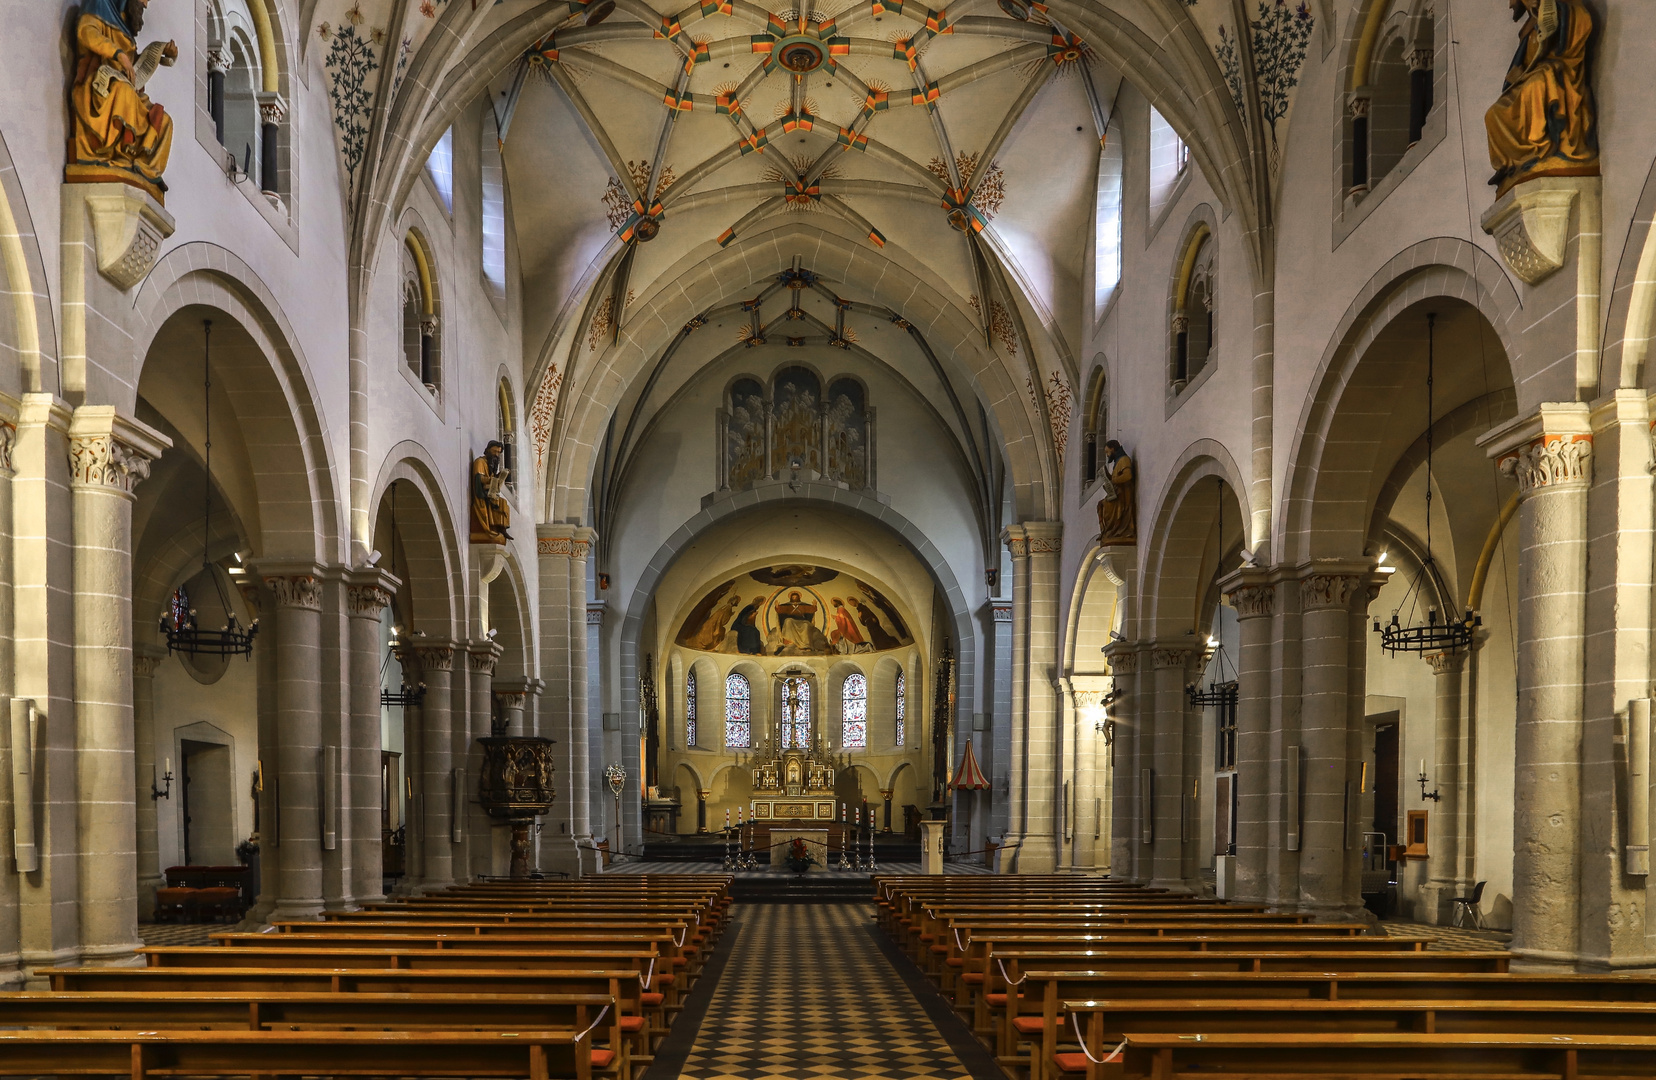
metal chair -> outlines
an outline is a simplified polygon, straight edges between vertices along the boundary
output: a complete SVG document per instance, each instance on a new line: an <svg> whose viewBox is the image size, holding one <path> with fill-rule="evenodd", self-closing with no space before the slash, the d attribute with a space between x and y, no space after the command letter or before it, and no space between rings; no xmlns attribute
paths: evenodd
<svg viewBox="0 0 1656 1080"><path fill-rule="evenodd" d="M1475 884L1470 896L1452 898L1451 902L1454 910L1453 923L1454 927L1462 927L1465 919L1469 914L1474 928L1483 929L1480 904L1482 895L1487 882L1480 881Z"/></svg>

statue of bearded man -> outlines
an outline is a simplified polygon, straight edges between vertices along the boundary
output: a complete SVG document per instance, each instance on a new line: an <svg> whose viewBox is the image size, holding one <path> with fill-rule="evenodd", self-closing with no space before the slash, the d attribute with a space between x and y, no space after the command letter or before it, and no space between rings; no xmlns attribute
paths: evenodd
<svg viewBox="0 0 1656 1080"><path fill-rule="evenodd" d="M148 0L84 0L76 26L77 64L71 95L73 126L66 179L71 182L134 181L160 198L167 189L161 177L169 159L173 119L144 93L144 84L158 66L171 66L179 55L173 41L152 43L140 52L137 45Z"/></svg>
<svg viewBox="0 0 1656 1080"><path fill-rule="evenodd" d="M1509 0L1515 21L1528 17L1520 32L1520 42L1497 102L1486 112L1486 128L1498 199L1522 181L1543 176L1596 176L1600 173L1595 111L1591 83L1592 15L1583 0Z"/></svg>

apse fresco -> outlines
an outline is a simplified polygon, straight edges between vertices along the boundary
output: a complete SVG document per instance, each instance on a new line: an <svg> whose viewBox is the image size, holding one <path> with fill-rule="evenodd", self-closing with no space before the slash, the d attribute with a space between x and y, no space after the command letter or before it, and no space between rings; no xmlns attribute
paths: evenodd
<svg viewBox="0 0 1656 1080"><path fill-rule="evenodd" d="M848 574L815 565L783 564L756 569L711 588L690 612L676 639L679 646L700 651L761 656L827 656L872 653L912 645L913 636L894 604L876 588Z"/></svg>

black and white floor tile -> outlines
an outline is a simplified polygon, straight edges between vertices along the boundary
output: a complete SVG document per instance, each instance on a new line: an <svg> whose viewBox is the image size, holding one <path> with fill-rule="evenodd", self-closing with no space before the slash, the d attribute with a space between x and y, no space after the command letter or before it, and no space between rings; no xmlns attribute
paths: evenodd
<svg viewBox="0 0 1656 1080"><path fill-rule="evenodd" d="M870 909L864 905L742 905L732 953L719 977L679 1075L694 1080L816 1080L820 1078L906 1078L910 1080L968 1080L972 1076L875 940Z"/></svg>
<svg viewBox="0 0 1656 1080"><path fill-rule="evenodd" d="M619 858L604 873L640 875L644 874L661 875L719 874L727 872L721 863L710 861L651 861L629 858ZM917 862L879 863L874 871L843 871L830 867L811 870L812 875L849 878L858 876L867 877L872 873L887 875L919 874L922 870ZM968 874L988 874L992 872L979 863L945 863L944 871L945 875ZM784 867L761 865L751 871L738 871L744 875L791 877L793 873Z"/></svg>

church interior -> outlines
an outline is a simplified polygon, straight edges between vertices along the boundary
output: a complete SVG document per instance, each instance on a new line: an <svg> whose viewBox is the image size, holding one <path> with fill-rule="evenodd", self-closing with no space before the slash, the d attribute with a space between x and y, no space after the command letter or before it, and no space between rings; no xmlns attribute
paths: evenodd
<svg viewBox="0 0 1656 1080"><path fill-rule="evenodd" d="M1656 618L1656 114L1625 108L1656 88L1656 8L1639 0L959 0L812 0L774 9L757 0L12 0L0 119L0 1075L739 1078L1612 1077L1656 1075L1656 889L1651 867Z"/></svg>

